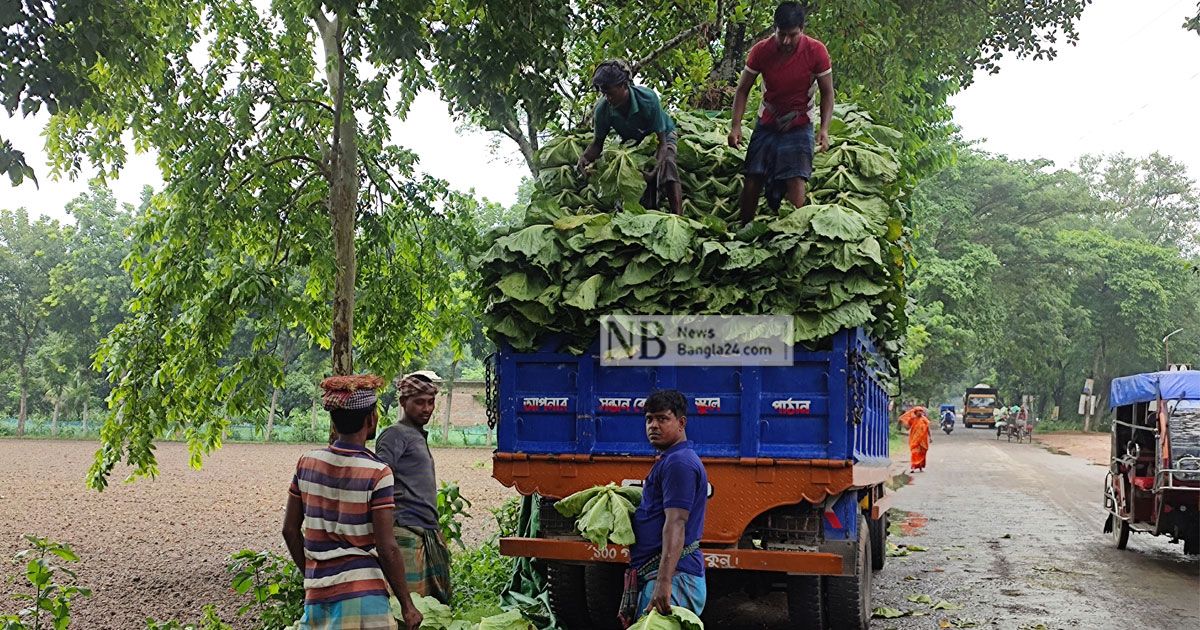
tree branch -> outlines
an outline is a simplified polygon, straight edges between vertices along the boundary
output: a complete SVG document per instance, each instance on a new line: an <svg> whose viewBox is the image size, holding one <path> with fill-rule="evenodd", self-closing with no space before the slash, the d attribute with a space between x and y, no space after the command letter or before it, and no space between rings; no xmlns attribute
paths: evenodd
<svg viewBox="0 0 1200 630"><path fill-rule="evenodd" d="M258 169L248 174L235 186L234 190L238 190L244 186L257 174L267 169L276 164L288 161L296 161L308 163L313 165L317 168L320 175L328 179L330 178L330 173L326 171L325 166L322 162L309 156L298 154L291 154L274 158L261 165Z"/></svg>
<svg viewBox="0 0 1200 630"><path fill-rule="evenodd" d="M678 46L684 41L710 26L708 22L701 22L681 32L667 41L661 46L633 64L631 67L632 72L636 74L641 68L648 65L667 52Z"/></svg>

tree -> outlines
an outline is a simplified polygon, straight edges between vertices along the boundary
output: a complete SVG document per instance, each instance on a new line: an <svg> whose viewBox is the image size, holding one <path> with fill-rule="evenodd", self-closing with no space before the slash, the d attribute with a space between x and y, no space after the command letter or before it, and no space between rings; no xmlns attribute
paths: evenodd
<svg viewBox="0 0 1200 630"><path fill-rule="evenodd" d="M1200 254L1200 189L1194 179L1189 176L1186 164L1158 152L1154 152L1144 158L1136 158L1120 153L1109 156L1087 155L1079 160L1080 169L1091 187L1094 195L1109 202L1108 218L1121 229L1131 234L1139 234L1155 245L1176 247L1185 253Z"/></svg>
<svg viewBox="0 0 1200 630"><path fill-rule="evenodd" d="M55 221L42 217L32 223L25 208L14 210L0 209L0 347L17 366L19 400L17 434L22 435L25 429L30 389L30 364L39 343L46 331L49 309L46 299L50 292L50 271L61 261L64 254L65 230Z"/></svg>
<svg viewBox="0 0 1200 630"><path fill-rule="evenodd" d="M474 251L473 200L448 190L444 182L415 174L415 156L390 142L389 121L403 116L417 91L428 82L423 65L425 4L416 1L276 3L269 8L232 1L160 7L154 18L174 26L160 46L162 62L133 82L119 83L97 76L95 92L70 111L61 110L50 120L48 148L57 168L72 174L86 155L108 174L122 166L123 154L106 149L129 130L138 144L157 148L166 184L138 220L127 264L135 287L128 316L103 343L96 357L113 384L109 414L89 483L102 488L115 464L125 459L139 475L157 472L151 444L156 436L179 431L189 440L193 465L219 444L229 417L243 417L266 407L266 394L283 382L282 359L272 348L287 330L330 350L331 372L344 375L354 369L355 356L368 369L391 375L407 359L460 329L458 299L448 262ZM249 352L233 355L229 351L239 321L250 331Z"/></svg>
<svg viewBox="0 0 1200 630"><path fill-rule="evenodd" d="M482 128L503 134L517 144L534 176L539 169L536 154L540 134L555 126L574 126L583 123L591 105L590 75L597 62L606 57L625 57L638 69L639 81L663 93L668 103L711 109L727 107L750 45L769 33L774 3L755 3L742 0L692 0L659 4L608 2L469 2L442 0L434 33L435 77L452 111ZM838 99L857 101L877 114L882 123L907 131L906 161L914 175L932 172L947 159L942 142L952 130L946 98L969 84L977 71L996 72L1002 55L1053 59L1059 42L1072 43L1078 38L1074 27L1088 1L1049 0L1032 5L1021 0L981 3L854 0L838 2L810 1L810 32L826 43L834 61Z"/></svg>

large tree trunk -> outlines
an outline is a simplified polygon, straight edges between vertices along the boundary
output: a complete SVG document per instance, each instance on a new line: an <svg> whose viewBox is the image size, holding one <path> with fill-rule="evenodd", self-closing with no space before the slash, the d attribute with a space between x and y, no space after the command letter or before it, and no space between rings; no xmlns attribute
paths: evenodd
<svg viewBox="0 0 1200 630"><path fill-rule="evenodd" d="M1103 353L1104 343L1102 337L1101 341L1094 354L1091 374L1090 376L1093 380L1093 391L1092 396L1095 396L1098 389L1101 385L1099 375L1101 357ZM1090 405L1085 409L1084 424L1084 432L1090 432L1091 428L1095 405Z"/></svg>
<svg viewBox="0 0 1200 630"><path fill-rule="evenodd" d="M353 111L346 111L344 106L347 65L342 48L345 26L340 17L326 18L318 9L314 16L322 42L325 66L331 99L334 103L334 125L333 138L326 161L329 167L330 193L328 204L333 230L333 244L335 267L331 345L332 372L336 375L347 375L353 373L352 342L356 271L355 244L355 215L357 204L359 181L357 162L356 123Z"/></svg>
<svg viewBox="0 0 1200 630"><path fill-rule="evenodd" d="M442 432L443 444L449 444L449 436L451 424L451 408L452 404L454 387L456 379L457 369L459 362L456 360L451 363L449 378L447 382L447 392L445 408L443 416L443 430Z"/></svg>
<svg viewBox="0 0 1200 630"><path fill-rule="evenodd" d="M273 429L280 392L280 388L276 387L273 390L264 437L264 442L270 442Z"/></svg>
<svg viewBox="0 0 1200 630"><path fill-rule="evenodd" d="M314 430L318 427L318 419L319 399L313 398L310 413L310 428Z"/></svg>
<svg viewBox="0 0 1200 630"><path fill-rule="evenodd" d="M27 416L28 384L28 379L27 368L23 359L19 366L19 407L18 412L17 435L20 436L24 435Z"/></svg>

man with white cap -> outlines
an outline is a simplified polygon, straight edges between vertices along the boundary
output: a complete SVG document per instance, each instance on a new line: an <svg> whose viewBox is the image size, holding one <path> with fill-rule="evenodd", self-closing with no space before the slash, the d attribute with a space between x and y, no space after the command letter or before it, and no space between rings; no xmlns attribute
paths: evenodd
<svg viewBox="0 0 1200 630"><path fill-rule="evenodd" d="M405 562L408 588L414 593L433 597L449 605L451 594L449 553L438 522L437 495L434 460L428 445L428 434L425 428L432 416L438 389L429 377L420 373L412 373L399 378L395 382L399 402L403 411L402 418L394 425L385 429L376 442L379 457L392 468L395 477L394 496L396 507L394 515L393 534Z"/></svg>
<svg viewBox="0 0 1200 630"><path fill-rule="evenodd" d="M322 381L325 408L329 411L337 436L330 446L308 452L299 459L289 491L282 534L292 559L304 575L304 614L298 625L303 630L390 630L396 626L389 605L389 590L399 600L405 629L419 629L423 617L412 602L407 584L404 560L394 538L387 533L393 522L393 473L364 443L374 438L378 422L376 391L385 381L374 375L333 376Z"/></svg>

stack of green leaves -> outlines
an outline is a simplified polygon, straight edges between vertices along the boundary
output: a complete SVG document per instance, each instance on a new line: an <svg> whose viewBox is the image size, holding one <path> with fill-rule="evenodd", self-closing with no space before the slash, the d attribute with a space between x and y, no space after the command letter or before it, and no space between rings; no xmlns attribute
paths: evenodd
<svg viewBox="0 0 1200 630"><path fill-rule="evenodd" d="M583 537L599 547L605 547L609 541L616 544L629 546L635 542L630 515L635 511L641 500L641 489L636 487L624 487L611 483L604 486L598 486L581 491L564 498L555 503L556 510L565 517L576 518L576 528Z"/></svg>
<svg viewBox="0 0 1200 630"><path fill-rule="evenodd" d="M672 606L670 615L663 615L654 610L639 619L628 630L703 630L704 626L699 617L689 609L677 606Z"/></svg>
<svg viewBox="0 0 1200 630"><path fill-rule="evenodd" d="M432 596L411 595L414 606L421 612L423 619L420 630L534 630L535 626L524 617L519 610L511 610L484 618L476 623L457 618L450 607L442 603ZM399 602L395 597L390 597L390 609L393 617L402 621L403 617Z"/></svg>
<svg viewBox="0 0 1200 630"><path fill-rule="evenodd" d="M867 325L888 352L895 352L905 325L905 276L909 264L899 163L895 152L902 135L873 122L868 114L851 105L840 105L830 126L830 151L816 154L808 204L798 210L785 203L779 215L770 215L760 206L759 218L745 226L734 224L743 154L724 143L729 119L710 114L681 113L675 117L681 133L678 151L685 200L683 217L644 209L637 203L645 187L643 171L652 165L653 139L633 148L610 143L589 175L580 175L573 166L589 140L586 134L564 134L546 143L539 156L546 167L537 181L523 224L494 234L492 246L481 256L481 292L487 299L484 318L491 336L520 350L531 350L552 337L561 349L581 353L596 338L598 317L611 313L642 315L667 314L794 315L797 342L819 340L841 329Z"/></svg>

